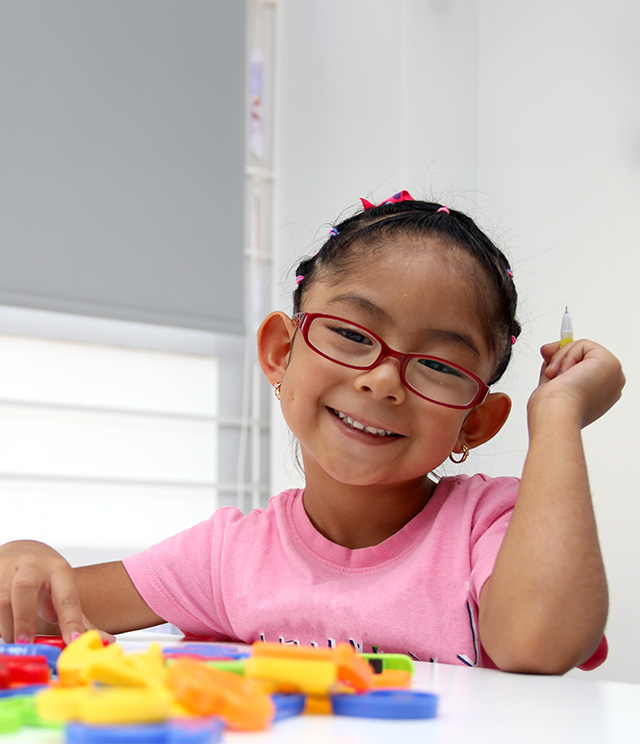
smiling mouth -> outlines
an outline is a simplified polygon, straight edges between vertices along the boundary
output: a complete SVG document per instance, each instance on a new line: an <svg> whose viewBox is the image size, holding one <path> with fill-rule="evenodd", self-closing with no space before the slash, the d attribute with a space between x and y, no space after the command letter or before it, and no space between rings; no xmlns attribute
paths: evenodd
<svg viewBox="0 0 640 744"><path fill-rule="evenodd" d="M400 435L392 431L373 427L367 426L357 421L340 411L331 408L330 411L344 423L351 428L379 437L400 437Z"/></svg>

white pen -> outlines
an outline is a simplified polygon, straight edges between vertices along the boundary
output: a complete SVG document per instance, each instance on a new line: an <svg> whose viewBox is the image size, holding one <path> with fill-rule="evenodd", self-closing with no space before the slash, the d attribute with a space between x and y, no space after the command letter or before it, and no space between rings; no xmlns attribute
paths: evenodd
<svg viewBox="0 0 640 744"><path fill-rule="evenodd" d="M568 307L565 305L565 310L562 319L560 337L560 348L573 340L573 330L572 325L571 318L568 311Z"/></svg>

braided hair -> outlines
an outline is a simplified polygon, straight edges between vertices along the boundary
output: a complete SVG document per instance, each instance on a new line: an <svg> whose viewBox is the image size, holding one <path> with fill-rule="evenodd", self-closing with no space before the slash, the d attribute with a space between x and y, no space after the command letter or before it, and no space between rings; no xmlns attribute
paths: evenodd
<svg viewBox="0 0 640 744"><path fill-rule="evenodd" d="M521 328L516 318L517 294L510 265L503 253L466 214L436 203L414 200L408 195L398 200L393 199L376 206L363 201L365 209L345 219L331 229L328 239L314 256L304 259L296 269L297 287L293 295L293 312L301 311L303 297L315 280L330 276L337 278L353 270L354 263L362 259L364 248L381 248L384 244L402 239L417 242L423 238L438 239L442 244L457 248L473 258L478 269L477 280L484 307L479 309L488 345L498 361L488 384L496 383L505 372L511 358L513 344L520 333Z"/></svg>

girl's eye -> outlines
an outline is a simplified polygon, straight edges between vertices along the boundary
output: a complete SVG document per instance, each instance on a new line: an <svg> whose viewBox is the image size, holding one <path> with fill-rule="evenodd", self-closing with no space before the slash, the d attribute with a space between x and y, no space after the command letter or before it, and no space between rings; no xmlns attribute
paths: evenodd
<svg viewBox="0 0 640 744"><path fill-rule="evenodd" d="M359 344L369 345L369 346L373 345L372 339L356 329L347 327L332 327L331 330L346 340Z"/></svg>
<svg viewBox="0 0 640 744"><path fill-rule="evenodd" d="M456 369L442 362L432 359L424 358L419 360L419 364L420 364L435 372L460 377L464 376Z"/></svg>

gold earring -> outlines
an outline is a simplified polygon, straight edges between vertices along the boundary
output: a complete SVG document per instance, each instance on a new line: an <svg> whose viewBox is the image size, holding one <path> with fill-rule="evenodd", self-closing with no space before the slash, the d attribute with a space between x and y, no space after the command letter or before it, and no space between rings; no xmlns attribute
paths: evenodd
<svg viewBox="0 0 640 744"><path fill-rule="evenodd" d="M282 383L281 381L277 382L274 386L274 392L275 396L279 401L281 396L281 395L280 391Z"/></svg>
<svg viewBox="0 0 640 744"><path fill-rule="evenodd" d="M452 452L449 456L449 458L453 463L458 464L464 463L467 459L469 454L469 448L465 444L461 444L462 452L460 459L455 459Z"/></svg>

